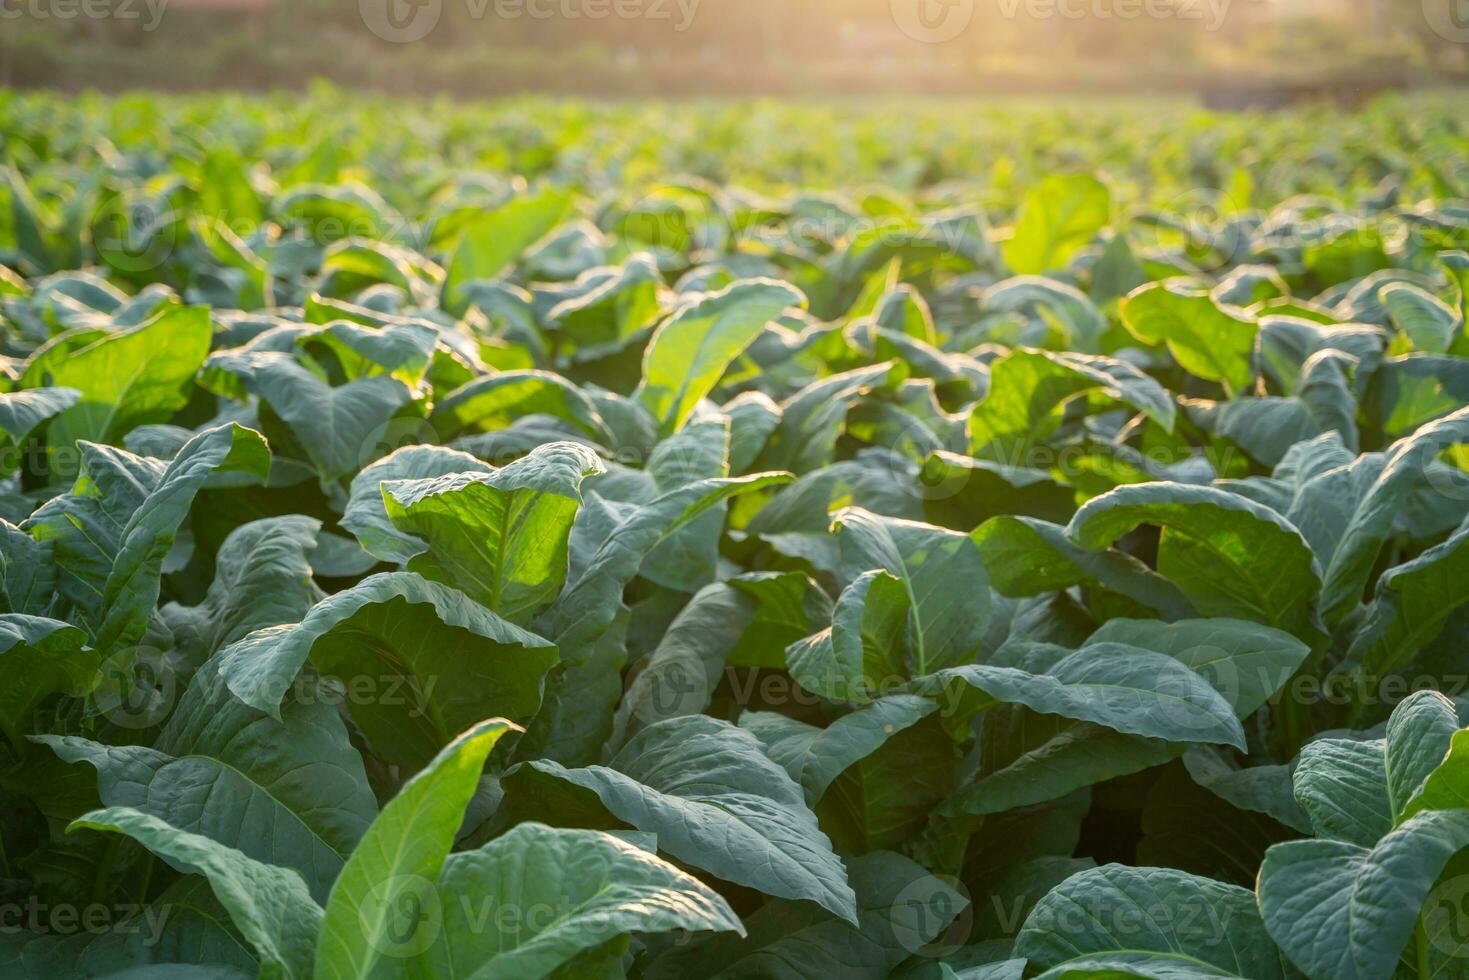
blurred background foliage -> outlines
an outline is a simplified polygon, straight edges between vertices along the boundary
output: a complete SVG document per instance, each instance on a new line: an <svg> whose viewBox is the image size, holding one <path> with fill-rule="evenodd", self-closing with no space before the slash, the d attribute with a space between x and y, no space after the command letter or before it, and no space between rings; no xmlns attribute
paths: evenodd
<svg viewBox="0 0 1469 980"><path fill-rule="evenodd" d="M1465 46L1431 27L1433 7L1460 0L634 0L647 16L587 16L599 0L0 0L0 84L78 89L297 89L323 78L343 86L399 94L443 93L468 98L531 91L600 96L843 95L891 94L990 95L1085 93L1192 94L1215 106L1272 105L1324 96L1355 104L1385 89L1450 82L1469 77ZM432 32L412 44L383 40L366 27L363 6L387 2L407 17L427 2L442 10ZM953 39L917 41L900 28L903 5L924 4L928 17L963 17L965 26ZM74 7L84 3L108 16L79 16Z"/></svg>

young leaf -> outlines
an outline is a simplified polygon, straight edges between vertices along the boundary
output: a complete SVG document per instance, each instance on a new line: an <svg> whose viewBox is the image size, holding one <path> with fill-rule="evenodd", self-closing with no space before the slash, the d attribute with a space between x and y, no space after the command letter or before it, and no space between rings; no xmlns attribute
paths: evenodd
<svg viewBox="0 0 1469 980"><path fill-rule="evenodd" d="M1005 263L1015 272L1021 274L1040 274L1065 267L1075 253L1111 220L1111 196L1107 186L1088 174L1047 176L1026 192L1011 239L1004 246Z"/></svg>
<svg viewBox="0 0 1469 980"><path fill-rule="evenodd" d="M908 628L906 634L913 676L925 675L971 658L978 649L990 616L988 580L977 548L969 536L919 523L883 517L857 508L845 508L832 519L841 546L843 576L850 581L873 569L885 570L903 586L908 598Z"/></svg>
<svg viewBox="0 0 1469 980"><path fill-rule="evenodd" d="M661 433L666 437L682 427L698 404L718 383L725 370L764 329L767 324L791 306L805 306L805 297L790 285L772 280L758 279L737 282L716 293L710 294L676 312L656 330L644 355L642 380L636 396L659 421Z"/></svg>
<svg viewBox="0 0 1469 980"><path fill-rule="evenodd" d="M1197 377L1221 383L1229 395L1244 392L1253 377L1252 356L1256 341L1257 323L1242 312L1220 306L1206 291L1194 288L1186 282L1169 281L1146 284L1131 293L1120 303L1119 312L1124 326L1142 342L1152 345L1164 344L1181 367Z"/></svg>
<svg viewBox="0 0 1469 980"><path fill-rule="evenodd" d="M567 573L567 537L581 500L580 489L583 478L606 470L594 452L574 443L549 443L494 473L460 473L428 480L394 481L383 484L384 509L397 531L425 540L427 550L409 561L409 570L458 588L478 602L512 622L523 623L559 593Z"/></svg>
<svg viewBox="0 0 1469 980"><path fill-rule="evenodd" d="M319 980L366 980L382 964L416 957L433 945L443 914L437 883L493 745L507 732L517 727L502 719L482 721L455 738L386 805L353 852L328 899L316 949L314 977Z"/></svg>
<svg viewBox="0 0 1469 980"><path fill-rule="evenodd" d="M52 420L47 438L63 475L74 475L65 454L77 441L116 442L136 425L165 421L187 402L193 380L209 352L212 331L207 307L170 308L141 325L109 334L75 351L57 347L32 359L21 382L25 388L56 387L80 391L80 401Z"/></svg>
<svg viewBox="0 0 1469 980"><path fill-rule="evenodd" d="M1104 411L1119 403L1143 413L1168 432L1173 431L1175 414L1174 401L1159 383L1129 363L1106 357L1020 348L991 363L990 390L975 407L968 421L970 454L1019 468L1037 465L1028 457L1031 450L1049 437L1060 424L1062 411L1084 395L1089 412Z"/></svg>
<svg viewBox="0 0 1469 980"><path fill-rule="evenodd" d="M474 281L495 279L504 273L524 252L554 229L563 219L571 203L570 195L566 191L546 187L534 194L513 198L482 217L466 229L450 261L442 291L442 305L451 315L462 316L466 308L465 286Z"/></svg>

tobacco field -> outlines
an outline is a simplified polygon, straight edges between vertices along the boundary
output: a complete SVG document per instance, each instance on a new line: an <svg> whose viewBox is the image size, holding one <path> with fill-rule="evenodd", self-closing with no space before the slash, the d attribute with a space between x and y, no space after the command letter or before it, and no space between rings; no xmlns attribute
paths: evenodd
<svg viewBox="0 0 1469 980"><path fill-rule="evenodd" d="M0 94L0 977L37 978L648 978L1451 980L1469 975L1469 100L1441 94L1386 97L1363 109L1213 114L1170 101L911 105L392 101L319 88L299 97Z"/></svg>

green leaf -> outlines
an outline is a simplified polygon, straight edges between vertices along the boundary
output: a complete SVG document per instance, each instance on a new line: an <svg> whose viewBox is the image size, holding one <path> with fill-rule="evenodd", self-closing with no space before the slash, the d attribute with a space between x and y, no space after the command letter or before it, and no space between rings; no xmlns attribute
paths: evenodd
<svg viewBox="0 0 1469 980"><path fill-rule="evenodd" d="M762 473L743 477L706 479L682 486L641 507L615 527L574 581L570 581L551 611L551 635L568 648L596 637L611 624L619 607L622 589L637 573L645 557L653 548L712 508L731 498L791 482L789 473Z"/></svg>
<svg viewBox="0 0 1469 980"><path fill-rule="evenodd" d="M805 298L798 290L784 283L766 279L738 281L718 292L703 297L677 311L656 330L646 350L643 362L643 377L636 396L658 420L664 437L682 428L697 404L715 388L724 372L768 324L788 308L805 305Z"/></svg>
<svg viewBox="0 0 1469 980"><path fill-rule="evenodd" d="M362 469L351 481L347 505L339 522L343 528L354 534L365 551L382 561L404 564L427 548L424 542L404 533L394 526L387 513L381 486L388 482L428 481L436 478L467 473L492 474L496 468L467 453L439 446L415 445L402 448Z"/></svg>
<svg viewBox="0 0 1469 980"><path fill-rule="evenodd" d="M57 495L37 509L20 528L32 537L55 564L54 588L58 596L71 606L72 618L79 618L92 628L103 616L102 596L121 545L121 533L158 484L167 465L160 461L133 455L120 449L82 442L80 473L71 493ZM19 591L34 596L38 583L34 579L28 583L16 582ZM18 570L13 562L7 568L7 579ZM51 576L37 568L36 574L49 580ZM54 597L48 607L59 606Z"/></svg>
<svg viewBox="0 0 1469 980"><path fill-rule="evenodd" d="M939 708L935 701L910 695L894 695L880 699L837 719L824 729L809 725L773 712L745 712L740 719L740 727L754 734L764 746L766 753L802 786L808 804L814 807L839 775L884 745L896 733L911 727Z"/></svg>
<svg viewBox="0 0 1469 980"><path fill-rule="evenodd" d="M58 568L54 558L54 546L51 540L40 540L10 523L0 520L0 604L6 612L29 615L42 615L57 605L59 594L57 586Z"/></svg>
<svg viewBox="0 0 1469 980"><path fill-rule="evenodd" d="M222 648L261 628L298 622L321 596L313 581L309 558L317 546L320 521L298 514L252 521L233 530L222 544L216 557L216 574L202 603L191 608L169 603L160 610L180 649L187 651L194 664L200 664Z"/></svg>
<svg viewBox="0 0 1469 980"><path fill-rule="evenodd" d="M1469 599L1469 526L1465 526L1446 541L1410 561L1385 571L1377 580L1375 596L1339 670L1359 671L1368 678L1376 678L1409 665L1420 650L1438 636L1455 610Z"/></svg>
<svg viewBox="0 0 1469 980"><path fill-rule="evenodd" d="M352 381L335 388L290 356L275 354L262 360L253 370L251 386L291 430L324 481L333 482L355 473L363 464L373 459L392 417L410 401L413 393L402 382L387 376L375 376Z"/></svg>
<svg viewBox="0 0 1469 980"><path fill-rule="evenodd" d="M678 861L777 898L808 899L846 920L855 922L854 897L842 865L805 802L800 786L764 753L751 734L706 716L690 716L663 721L638 732L606 765L571 770L545 759L519 765L504 777L507 800L528 817L563 820L576 813L596 815L657 835L659 849Z"/></svg>
<svg viewBox="0 0 1469 980"><path fill-rule="evenodd" d="M1371 846L1328 840L1286 842L1270 848L1262 865L1258 884L1259 906L1272 937L1298 967L1315 980L1375 980L1393 975L1435 881L1453 856L1469 845L1469 810L1421 812Z"/></svg>
<svg viewBox="0 0 1469 980"><path fill-rule="evenodd" d="M655 257L650 252L639 252L630 256L621 266L592 268L582 273L545 315L546 326L568 340L577 357L592 357L621 351L644 333L662 314L664 285Z"/></svg>
<svg viewBox="0 0 1469 980"><path fill-rule="evenodd" d="M442 919L420 918L423 907L436 899L436 887L468 805L494 744L515 725L501 719L480 722L450 742L386 804L350 857L327 902L315 958L315 980L367 980L382 963L391 964L425 953L437 937L427 924L440 925Z"/></svg>
<svg viewBox="0 0 1469 980"><path fill-rule="evenodd" d="M385 482L382 492L387 515L398 531L424 540L427 550L409 561L408 570L455 587L511 622L523 623L558 595L567 574L567 538L581 499L580 489L583 478L606 471L596 454L581 445L565 442L544 444L523 458L492 473L461 473L425 480Z"/></svg>
<svg viewBox="0 0 1469 980"><path fill-rule="evenodd" d="M1270 466L1278 465L1293 446L1327 432L1337 432L1354 452L1360 443L1357 424L1358 404L1352 381L1359 367L1356 360L1338 352L1327 350L1312 356L1303 367L1298 394L1288 398L1265 397L1241 398L1217 403L1198 401L1186 403L1187 413L1193 422L1219 439L1227 439L1254 459Z"/></svg>
<svg viewBox="0 0 1469 980"><path fill-rule="evenodd" d="M930 697L945 697L961 718L1002 703L1020 703L1038 712L1098 724L1123 733L1172 741L1229 744L1245 750L1244 733L1230 704L1203 677L1171 657L1118 643L1098 643L1062 657L1041 674L1012 667L977 664L952 668L920 678L908 686L911 691Z"/></svg>
<svg viewBox="0 0 1469 980"><path fill-rule="evenodd" d="M229 922L229 912L215 897L207 879L190 875L169 886L153 902L116 921L101 935L83 930L67 935L22 932L0 938L0 971L37 980L71 980L83 976L128 977L131 970L146 980L151 976L175 980L189 980L196 975L211 980L248 980L259 975L261 967L246 941Z"/></svg>
<svg viewBox="0 0 1469 980"><path fill-rule="evenodd" d="M1387 785L1384 741L1323 738L1308 744L1302 749L1293 778L1296 798L1309 815L1317 837L1328 837L1370 846L1390 830L1394 822L1393 808Z"/></svg>
<svg viewBox="0 0 1469 980"><path fill-rule="evenodd" d="M31 434L45 422L76 405L83 395L78 389L53 387L0 394L0 431L9 438L0 457L0 473L8 474L20 467L23 462L22 453Z"/></svg>
<svg viewBox="0 0 1469 980"><path fill-rule="evenodd" d="M1068 349L1093 353L1098 352L1102 337L1109 329L1107 319L1090 299L1073 285L1041 276L1023 275L1004 280L986 289L981 296L982 308L987 312L1033 312L1048 326L1060 326ZM1121 241L1120 236L1112 241Z"/></svg>
<svg viewBox="0 0 1469 980"><path fill-rule="evenodd" d="M254 861L242 853L202 836L182 831L155 816L122 806L92 812L71 823L70 830L89 829L124 834L138 841L178 871L203 875L231 920L261 960L261 977L283 980L307 980L313 976L311 965L317 932L323 920L322 909L312 899L300 877L293 872Z"/></svg>
<svg viewBox="0 0 1469 980"><path fill-rule="evenodd" d="M174 542L179 526L187 515L199 490L215 475L231 474L264 481L270 469L270 452L261 434L232 422L203 432L191 439L171 461L158 482L130 517L119 535L117 552L101 595L102 614L94 646L105 652L134 643L142 636L159 597L163 562Z"/></svg>
<svg viewBox="0 0 1469 980"><path fill-rule="evenodd" d="M386 374L409 386L418 385L429 367L440 334L432 326L421 322L397 323L382 327L369 327L346 321L337 321L328 324L318 332L301 336L296 343L315 356L323 351L328 352L327 362L335 361L347 381Z"/></svg>
<svg viewBox="0 0 1469 980"><path fill-rule="evenodd" d="M477 379L450 393L436 404L430 421L441 436L449 436L465 430L490 431L506 428L519 419L533 415L546 415L566 421L593 439L608 443L612 441L606 425L592 399L575 385L558 375L543 371L526 370L501 372Z"/></svg>
<svg viewBox="0 0 1469 980"><path fill-rule="evenodd" d="M1037 975L1037 980L1118 980L1123 977L1144 980L1211 980L1215 978L1240 976L1187 956L1156 952L1121 951L1115 953L1097 954L1079 957Z"/></svg>
<svg viewBox="0 0 1469 980"><path fill-rule="evenodd" d="M1415 789L1403 807L1402 816L1410 816L1425 810L1469 809L1469 730L1458 730L1451 735L1447 751L1442 760ZM1420 760L1426 762L1433 756L1425 754Z"/></svg>
<svg viewBox="0 0 1469 980"><path fill-rule="evenodd" d="M1184 279L1147 284L1135 290L1120 302L1119 312L1123 325L1142 342L1152 345L1166 344L1170 353L1183 369L1200 378L1221 383L1231 395L1246 390L1253 377L1252 358L1257 332L1257 323L1243 312L1221 307L1206 290L1194 286Z"/></svg>
<svg viewBox="0 0 1469 980"><path fill-rule="evenodd" d="M379 754L406 767L420 767L456 734L486 712L527 720L540 706L543 679L558 657L556 645L505 621L457 591L410 573L383 573L318 603L299 625L258 630L219 653L221 677L243 702L278 720L281 702L309 658L322 676L339 678L348 692L344 705Z"/></svg>
<svg viewBox="0 0 1469 980"><path fill-rule="evenodd" d="M793 573L751 573L701 589L678 613L663 632L655 649L629 683L617 711L611 749L619 747L626 735L663 719L702 712L707 709L730 665L780 667L780 650L819 621L830 617L830 604L824 593L802 574Z"/></svg>
<svg viewBox="0 0 1469 980"><path fill-rule="evenodd" d="M83 443L81 472L71 492L53 498L32 515L24 526L37 540L51 545L61 575L57 588L73 603L95 632L94 646L105 653L135 642L142 634L159 596L163 562L199 490L214 476L237 475L250 480L263 480L269 466L269 452L260 434L231 422L194 436L168 465L115 449Z"/></svg>
<svg viewBox="0 0 1469 980"><path fill-rule="evenodd" d="M1084 585L1097 586L1124 595L1172 620L1193 615L1193 607L1177 585L1149 569L1143 562L1117 549L1089 550L1068 539L1066 530L1048 522L1031 518L1002 515L990 519L972 533L994 589L1002 595L1022 598Z"/></svg>
<svg viewBox="0 0 1469 980"><path fill-rule="evenodd" d="M626 657L620 641L608 632L622 613L622 593L652 551L686 526L730 498L789 482L788 474L760 474L734 479L708 479L685 485L636 510L616 524L543 619L545 629L568 655L547 680L545 706L517 748L517 759L550 758L572 764L593 760L613 730L613 711L624 690L622 672Z"/></svg>
<svg viewBox="0 0 1469 980"><path fill-rule="evenodd" d="M550 975L578 954L628 933L710 932L746 933L743 925L722 897L690 875L609 833L524 823L477 850L453 854L445 862L436 892L445 916L439 941L422 956L422 968L428 975L476 977L537 977ZM546 910L554 915L526 915L530 910Z"/></svg>
<svg viewBox="0 0 1469 980"><path fill-rule="evenodd" d="M936 938L969 904L950 883L896 853L879 851L851 859L850 876L856 896L857 925L806 902L769 901L747 918L749 937L742 940L724 934L665 951L647 966L648 980L678 980L689 977L713 978L768 977L784 980L839 976L846 980L885 980L903 962Z"/></svg>
<svg viewBox="0 0 1469 980"><path fill-rule="evenodd" d="M1184 766L1195 782L1238 809L1265 814L1281 824L1303 834L1312 834L1313 828L1311 818L1296 800L1293 792L1291 767L1280 765L1259 765L1242 768L1233 765L1223 752L1205 746L1188 750L1183 757Z"/></svg>
<svg viewBox="0 0 1469 980"><path fill-rule="evenodd" d="M1158 382L1129 363L1107 357L1021 348L1010 352L991 364L991 388L969 416L968 431L970 454L1020 468L1038 465L1030 457L1032 448L1042 444L1060 426L1064 412L1082 398L1088 412L1106 411L1120 403L1145 414L1169 433L1174 429L1175 406L1170 395Z"/></svg>
<svg viewBox="0 0 1469 980"><path fill-rule="evenodd" d="M1276 512L1241 496L1217 488L1155 483L1122 487L1090 501L1077 512L1066 533L1085 549L1100 550L1142 524L1162 527L1157 560L1158 572L1178 585L1197 610L1205 615L1244 618L1280 628L1306 640L1318 632L1314 601L1322 573L1302 534Z"/></svg>
<svg viewBox="0 0 1469 980"><path fill-rule="evenodd" d="M1128 735L1100 725L1016 709L1017 719L1006 719L996 711L985 717L981 743L986 754L986 771L956 792L938 811L945 815L984 816L1057 800L1079 789L1164 764L1178 755L1178 747L1164 741ZM1005 730L1005 744L991 722Z"/></svg>
<svg viewBox="0 0 1469 980"><path fill-rule="evenodd" d="M902 366L892 362L883 363L849 371L814 381L781 403L780 421L755 465L765 469L786 470L800 474L809 473L833 461L836 441L845 424L848 411L853 403L874 389L894 387L906 376Z"/></svg>
<svg viewBox="0 0 1469 980"><path fill-rule="evenodd" d="M63 622L23 614L2 614L0 618L0 664L4 670L6 685L0 696L0 726L15 748L20 749L34 710L49 696L59 693L81 698L97 685L100 654L84 647L87 638L83 630Z"/></svg>
<svg viewBox="0 0 1469 980"><path fill-rule="evenodd" d="M351 744L331 692L319 681L304 682L282 708L280 722L239 702L224 689L212 664L196 675L153 747L103 744L72 736L37 736L67 763L87 762L97 770L99 796L106 807L127 807L169 822L181 831L202 835L260 862L298 871L317 900L324 900L338 873L378 810L359 755Z"/></svg>
<svg viewBox="0 0 1469 980"><path fill-rule="evenodd" d="M968 661L977 651L990 618L988 581L977 547L967 535L921 523L883 517L858 508L845 508L836 515L832 523L841 547L843 577L853 581L868 570L883 569L901 583L908 597L908 626L906 637L913 677Z"/></svg>
<svg viewBox="0 0 1469 980"><path fill-rule="evenodd" d="M145 423L164 422L188 401L195 376L209 352L212 334L208 309L204 307L170 308L141 325L111 333L79 349L53 348L29 361L21 385L26 388L70 388L80 393L80 401L52 420L47 438L64 475L74 474L59 451L70 449L77 441L118 442L130 429Z"/></svg>
<svg viewBox="0 0 1469 980"><path fill-rule="evenodd" d="M1060 968L1078 957L1153 954L1197 961L1205 972L1161 974L1170 977L1205 976L1243 977L1252 980L1285 980L1292 975L1267 933L1253 895L1245 889L1171 869L1126 867L1113 864L1075 874L1047 895L1031 913L1015 943L1015 955L1028 959L1033 967Z"/></svg>
<svg viewBox="0 0 1469 980"><path fill-rule="evenodd" d="M1429 292L1407 282L1393 282L1379 290L1379 300L1395 326L1410 338L1414 350L1432 353L1447 353L1461 325L1459 314Z"/></svg>
<svg viewBox="0 0 1469 980"><path fill-rule="evenodd" d="M1325 565L1320 608L1328 625L1334 626L1360 603L1368 578L1382 548L1393 532L1394 522L1416 488L1433 477L1431 465L1443 451L1469 440L1469 407L1422 427L1412 437L1399 441L1390 449L1379 473L1361 495L1346 498L1349 510L1344 529ZM1321 494L1311 494L1309 484L1291 511L1317 503L1325 505ZM1332 474L1325 474L1316 481L1327 481ZM1354 465L1363 466L1365 457Z"/></svg>
<svg viewBox="0 0 1469 980"><path fill-rule="evenodd" d="M1199 673L1229 701L1240 719L1250 716L1287 683L1304 662L1311 648L1288 633L1252 622L1222 618L1164 623L1154 620L1118 619L1109 620L1090 637L1083 649L1101 643L1117 643L1166 654Z"/></svg>
<svg viewBox="0 0 1469 980"><path fill-rule="evenodd" d="M498 278L533 245L554 229L563 219L571 205L571 195L564 190L545 188L533 194L513 198L478 219L465 230L449 264L442 291L442 307L456 318L465 314L467 303L465 289L470 282Z"/></svg>
<svg viewBox="0 0 1469 980"><path fill-rule="evenodd" d="M1452 771L1463 764L1452 756L1452 746L1460 728L1457 708L1447 697L1436 692L1420 691L1410 696L1396 706L1389 720L1385 742L1384 761L1387 777L1386 785L1395 825L1422 809L1430 800L1422 796L1428 781L1439 775L1448 776L1450 771L1441 771L1449 761L1457 762ZM1439 779L1430 795L1432 803L1442 803L1451 784L1449 779Z"/></svg>
<svg viewBox="0 0 1469 980"><path fill-rule="evenodd" d="M1019 217L1010 240L1004 245L1004 259L1010 269L1019 274L1039 274L1065 267L1073 256L1109 223L1111 215L1111 196L1107 187L1091 175L1049 175L1028 190L1021 205Z"/></svg>
<svg viewBox="0 0 1469 980"><path fill-rule="evenodd" d="M879 568L859 575L838 597L830 627L789 646L786 651L786 665L793 678L808 691L830 699L864 703L871 700L873 692L883 690L907 677L907 667L902 653L910 609L910 596L903 582L885 570Z"/></svg>
<svg viewBox="0 0 1469 980"><path fill-rule="evenodd" d="M690 424L674 435L659 442L648 457L646 473L652 484L648 499L698 481L729 476L730 430L726 419L716 418ZM696 590L718 579L718 548L726 520L727 506L721 502L662 541L645 558L640 570L642 576L659 585L685 592Z"/></svg>

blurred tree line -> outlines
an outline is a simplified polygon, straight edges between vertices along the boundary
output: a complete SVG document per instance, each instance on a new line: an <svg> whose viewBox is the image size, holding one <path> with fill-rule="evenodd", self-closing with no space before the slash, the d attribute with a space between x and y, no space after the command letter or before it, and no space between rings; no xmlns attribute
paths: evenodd
<svg viewBox="0 0 1469 980"><path fill-rule="evenodd" d="M1456 4L1462 0L87 0L162 12L157 19L34 17L24 11L62 0L20 0L21 16L0 20L0 83L81 87L292 87L322 76L346 85L477 95L539 88L590 94L759 94L1018 91L1158 91L1216 78L1322 77L1353 71L1402 76L1406 67L1464 69L1464 47L1434 34L1424 17L1425 4ZM384 3L404 22L427 7L435 25L425 38L405 44L376 36L367 25Z"/></svg>

